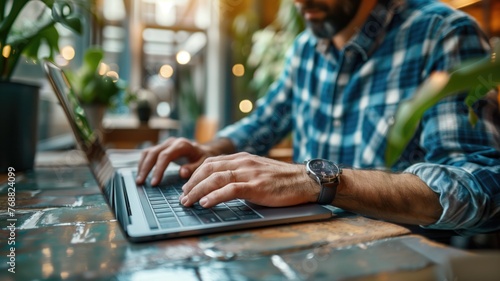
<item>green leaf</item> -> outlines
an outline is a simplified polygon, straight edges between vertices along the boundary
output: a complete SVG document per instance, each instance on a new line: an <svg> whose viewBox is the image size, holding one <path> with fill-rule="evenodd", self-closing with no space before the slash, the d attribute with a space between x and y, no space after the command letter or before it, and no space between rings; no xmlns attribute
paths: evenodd
<svg viewBox="0 0 500 281"><path fill-rule="evenodd" d="M34 59L38 59L38 53L40 48L44 42L48 45L50 51L49 58L53 59L55 53L59 53L58 41L59 43L59 34L54 25L50 27L45 29L40 32L33 37L25 48L23 54L27 57Z"/></svg>
<svg viewBox="0 0 500 281"><path fill-rule="evenodd" d="M387 166L392 166L398 159L404 150L407 144L414 134L425 111L440 98L440 93L446 86L450 78L448 74L443 72L436 72L430 76L427 80L419 89L412 99L402 102L398 108L395 118L395 122L389 130L387 141L387 145L385 157Z"/></svg>
<svg viewBox="0 0 500 281"><path fill-rule="evenodd" d="M24 7L29 1L30 0L17 0L15 1L11 1L12 3L11 9L9 10L6 18L0 22L0 42L5 42L8 35L12 29L12 27L14 23L19 16ZM7 6L7 1L4 1L3 4L4 12L8 12L5 10L5 6Z"/></svg>
<svg viewBox="0 0 500 281"><path fill-rule="evenodd" d="M459 94L468 93L465 102L469 109L469 121L473 126L477 120L477 116L472 109L472 105L487 94L491 90L500 84L500 60L494 55L500 52L500 43L495 48L492 57L474 61L463 64L449 75L443 72L438 72L431 75L427 80L419 89L412 99L402 102L396 113L395 122L389 130L385 155L386 166L390 167L394 165L401 155L409 142L412 138L425 111L447 96Z"/></svg>
<svg viewBox="0 0 500 281"><path fill-rule="evenodd" d="M83 30L82 26L83 26L81 18L74 15L74 9L69 3L65 2L55 2L52 7L52 16L55 22L57 22L70 29L76 33L81 34Z"/></svg>
<svg viewBox="0 0 500 281"><path fill-rule="evenodd" d="M39 11L40 13L38 18L32 19L32 23L19 27L16 21L27 4L31 0L18 0L12 1L0 0L0 46L10 45L12 50L11 54L8 58L0 57L0 71L2 80L9 80L15 68L19 61L21 54L33 59L37 59L40 46L44 43L48 44L50 53L48 57L53 58L54 54L59 51L58 45L59 37L58 31L55 29L54 24L59 23L80 35L83 29L82 17L79 11L72 6L77 5L82 8L90 7L90 2L82 0L41 0L40 3L44 3L45 7ZM47 10L51 10L51 15L44 13Z"/></svg>
<svg viewBox="0 0 500 281"><path fill-rule="evenodd" d="M99 69L100 64L104 56L103 50L97 47L95 48L91 48L87 49L84 55L83 62L82 66L79 71L81 75L87 75L96 73Z"/></svg>
<svg viewBox="0 0 500 281"><path fill-rule="evenodd" d="M99 74L99 71L104 54L103 50L99 47L94 47L86 50L83 59L82 65L77 70L73 71L69 69L65 69L65 73L76 94L82 103L89 104L103 104L107 106L111 106L113 102L113 98L119 94L121 90L126 88L126 85L121 80L115 81L110 77Z"/></svg>

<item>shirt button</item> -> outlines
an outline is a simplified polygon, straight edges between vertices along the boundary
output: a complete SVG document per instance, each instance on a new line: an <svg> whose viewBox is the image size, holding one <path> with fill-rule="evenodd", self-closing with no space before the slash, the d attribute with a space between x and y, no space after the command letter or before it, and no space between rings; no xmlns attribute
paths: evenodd
<svg viewBox="0 0 500 281"><path fill-rule="evenodd" d="M333 126L336 127L340 127L342 123L341 120L337 120L339 119L333 121Z"/></svg>

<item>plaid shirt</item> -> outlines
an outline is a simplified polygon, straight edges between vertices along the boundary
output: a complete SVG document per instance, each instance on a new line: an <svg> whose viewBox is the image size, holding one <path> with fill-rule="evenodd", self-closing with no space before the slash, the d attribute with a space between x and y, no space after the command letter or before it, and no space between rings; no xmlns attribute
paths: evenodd
<svg viewBox="0 0 500 281"><path fill-rule="evenodd" d="M449 70L465 60L488 55L489 47L487 41L470 18L464 14L453 10L438 1L426 0L408 0L403 1L380 1L363 27L341 50L335 49L329 40L318 40L308 30L298 36L289 53L280 79L274 83L267 95L258 101L258 105L252 114L219 132L218 136L232 139L238 150L263 155L275 144L292 132L294 161L298 163L311 158L325 158L354 168L383 169L387 132L399 103L412 96L420 85L434 70ZM500 117L486 100L477 103L475 108L481 117L476 127L470 126L462 95L447 98L427 111L415 136L393 170L414 173L439 195L444 212L435 224L424 227L440 229L454 229L464 234L500 229L500 163L499 134L493 130L495 117L498 125Z"/></svg>

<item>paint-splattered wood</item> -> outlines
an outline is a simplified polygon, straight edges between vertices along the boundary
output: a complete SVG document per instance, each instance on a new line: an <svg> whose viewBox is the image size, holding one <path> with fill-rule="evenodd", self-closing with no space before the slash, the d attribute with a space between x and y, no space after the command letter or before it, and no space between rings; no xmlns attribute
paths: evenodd
<svg viewBox="0 0 500 281"><path fill-rule="evenodd" d="M379 239L404 235L410 233L409 229L387 222L379 221L348 213L339 213L332 219L325 221L306 223L294 224L239 231L201 237L200 246L207 251L212 251L213 256L254 256L269 255L287 252L291 252L310 248L325 247L336 248Z"/></svg>

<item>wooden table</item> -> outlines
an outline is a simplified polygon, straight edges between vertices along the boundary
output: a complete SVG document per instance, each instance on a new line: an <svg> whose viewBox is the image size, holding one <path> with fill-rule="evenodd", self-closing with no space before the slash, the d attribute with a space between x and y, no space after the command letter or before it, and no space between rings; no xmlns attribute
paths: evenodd
<svg viewBox="0 0 500 281"><path fill-rule="evenodd" d="M0 199L2 228L0 232L1 250L0 261L0 280L66 279L73 280L267 280L445 280L452 280L447 261L452 257L466 257L471 254L434 243L418 235L412 235L408 229L394 224L370 219L338 210L334 218L326 221L295 224L138 244L131 243L126 239L87 167L82 166L55 165L36 169L16 178L15 211L11 217L7 211L8 196L5 184L0 185ZM15 252L15 273L11 273L8 254ZM15 225L15 230L6 228L13 218ZM14 237L15 245L8 245L9 237Z"/></svg>

